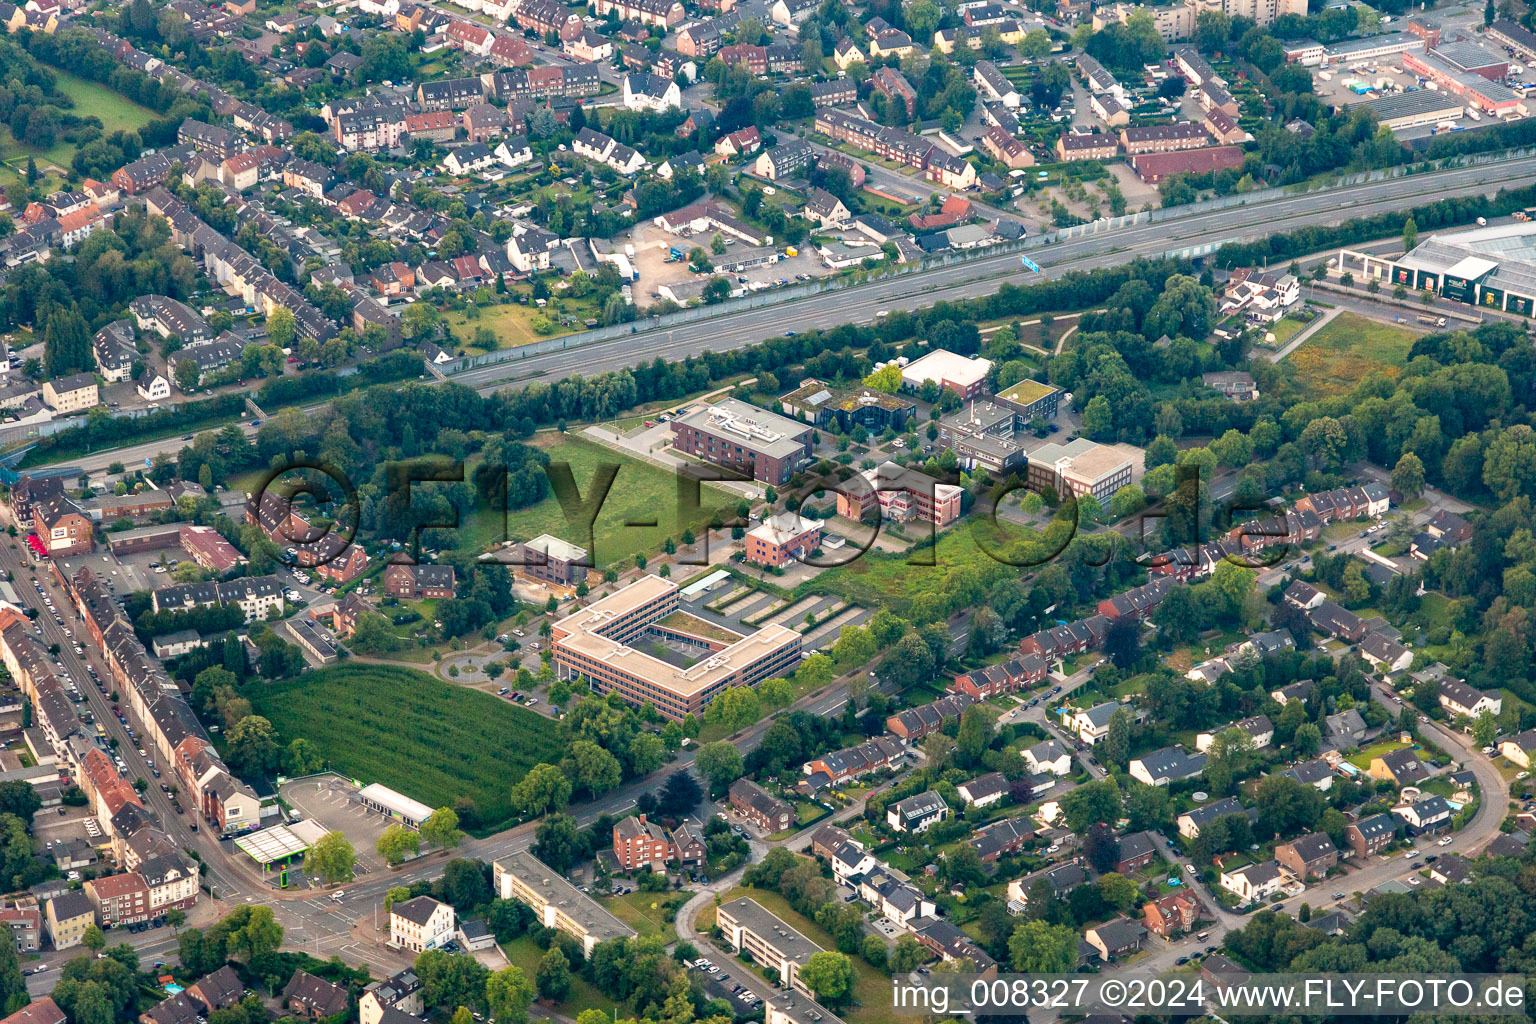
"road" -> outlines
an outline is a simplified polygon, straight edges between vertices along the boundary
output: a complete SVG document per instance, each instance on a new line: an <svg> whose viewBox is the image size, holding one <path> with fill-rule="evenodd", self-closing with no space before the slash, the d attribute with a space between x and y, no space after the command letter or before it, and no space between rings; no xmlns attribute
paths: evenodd
<svg viewBox="0 0 1536 1024"><path fill-rule="evenodd" d="M640 329L633 335L464 371L450 378L484 392L539 379L557 380L578 371L586 375L626 367L658 355L674 361L709 350L720 351L749 345L786 331L871 321L880 310L914 309L940 301L991 294L1003 280L1025 284L1017 254L1009 253L929 270L916 277L881 278L857 287L716 317L670 329ZM1029 252L1048 277L1123 263L1133 258L1400 209L1406 204L1458 195L1490 193L1506 185L1529 183L1536 174L1536 157L1493 165L1453 169L1305 195L1284 197L1239 208L1193 213L1187 217L1087 236Z"/></svg>
<svg viewBox="0 0 1536 1024"><path fill-rule="evenodd" d="M935 303L994 293L1001 283L1029 284L1016 254L1001 254L911 275L877 279L860 286L731 313L672 328L661 328L638 322L634 334L467 370L449 379L485 394L539 380L558 380L577 372L585 375L632 366L658 356L673 360L750 345L781 333L872 321L881 310L911 310ZM1306 195L1287 196L1232 209L1196 212L1169 221L1104 232L1030 251L1046 278L1119 264L1138 256L1147 256L1397 210L1409 204L1460 195L1491 194L1503 187L1529 184L1536 176L1535 157L1484 166L1448 169ZM115 461L138 465L158 454L174 455L184 443L179 437L97 452L71 463L88 472L99 472Z"/></svg>

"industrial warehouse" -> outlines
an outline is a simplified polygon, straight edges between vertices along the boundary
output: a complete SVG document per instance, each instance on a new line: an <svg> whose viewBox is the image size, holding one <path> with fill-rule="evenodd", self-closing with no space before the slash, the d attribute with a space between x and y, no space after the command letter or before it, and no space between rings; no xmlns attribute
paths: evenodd
<svg viewBox="0 0 1536 1024"><path fill-rule="evenodd" d="M1529 222L1478 228L1468 231L1433 235L1399 258L1389 259L1356 250L1341 249L1338 258L1338 271L1353 273L1364 282L1372 280L1417 291L1428 290L1453 301L1530 316L1536 306L1536 223Z"/></svg>

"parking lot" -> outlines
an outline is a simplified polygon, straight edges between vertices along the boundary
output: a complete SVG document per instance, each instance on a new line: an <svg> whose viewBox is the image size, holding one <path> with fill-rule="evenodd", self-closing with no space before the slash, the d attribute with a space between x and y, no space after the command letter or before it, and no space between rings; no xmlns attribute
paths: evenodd
<svg viewBox="0 0 1536 1024"><path fill-rule="evenodd" d="M353 846L357 854L357 870L359 874L381 870L387 866L376 850L376 843L392 820L366 807L356 800L356 789L338 777L328 776L287 783L280 791L282 798L304 817L315 821L328 830L341 832Z"/></svg>
<svg viewBox="0 0 1536 1024"><path fill-rule="evenodd" d="M693 972L703 980L708 995L712 998L722 998L730 1002L740 1015L746 1015L762 1003L753 991L742 986L741 982L731 977L730 971L736 968L731 964L721 967L706 959L694 961Z"/></svg>

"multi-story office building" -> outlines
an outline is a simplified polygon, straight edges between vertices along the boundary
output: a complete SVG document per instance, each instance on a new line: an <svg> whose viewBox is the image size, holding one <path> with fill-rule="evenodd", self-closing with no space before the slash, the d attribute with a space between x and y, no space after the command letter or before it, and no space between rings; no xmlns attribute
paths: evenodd
<svg viewBox="0 0 1536 1024"><path fill-rule="evenodd" d="M747 636L740 636L712 623L707 636L682 624L670 625L667 620L679 611L678 587L672 582L650 574L558 622L551 637L556 670L561 678L587 677L597 693L616 692L637 705L650 702L665 716L679 721L691 712L700 717L713 696L730 686L755 685L765 679L787 674L800 662L801 634L778 624L770 624ZM646 638L686 643L701 649L690 665L680 656L676 662L642 651L636 646Z"/></svg>

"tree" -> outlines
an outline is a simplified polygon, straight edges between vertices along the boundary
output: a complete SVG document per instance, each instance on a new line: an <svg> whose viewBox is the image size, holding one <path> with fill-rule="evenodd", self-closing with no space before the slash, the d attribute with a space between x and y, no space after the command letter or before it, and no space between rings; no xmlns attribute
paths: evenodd
<svg viewBox="0 0 1536 1024"><path fill-rule="evenodd" d="M1106 730L1104 754L1106 763L1123 768L1127 763L1130 747L1131 725L1131 713L1123 706L1116 709L1111 716Z"/></svg>
<svg viewBox="0 0 1536 1024"><path fill-rule="evenodd" d="M799 972L800 980L815 993L817 999L832 1006L840 1006L851 997L856 977L851 960L843 953L832 951L821 951L813 954Z"/></svg>
<svg viewBox="0 0 1536 1024"><path fill-rule="evenodd" d="M553 947L540 959L536 973L536 986L540 997L556 1002L563 1001L569 993L573 981L568 958L559 947Z"/></svg>
<svg viewBox="0 0 1536 1024"><path fill-rule="evenodd" d="M106 945L106 938L101 928L95 924L91 924L85 930L82 937L82 943L85 947L93 952L100 952Z"/></svg>
<svg viewBox="0 0 1536 1024"><path fill-rule="evenodd" d="M766 680L757 687L757 694L764 708L770 710L775 710L787 707L794 701L794 687L788 680L781 677ZM29 784L23 783L29 789L33 788Z"/></svg>
<svg viewBox="0 0 1536 1024"><path fill-rule="evenodd" d="M527 979L522 969L516 966L508 966L491 974L486 981L486 1002L491 1018L499 1024L523 1024L528 1018L528 1010L536 994L535 987Z"/></svg>
<svg viewBox="0 0 1536 1024"><path fill-rule="evenodd" d="M709 278L701 292L701 296L705 304L717 304L730 297L731 284L729 279L720 275L716 275Z"/></svg>
<svg viewBox="0 0 1536 1024"><path fill-rule="evenodd" d="M296 321L293 313L285 307L275 306L266 318L266 326L268 341L279 348L288 350L292 346L296 333Z"/></svg>
<svg viewBox="0 0 1536 1024"><path fill-rule="evenodd" d="M902 934L888 955L888 965L893 975L911 973L923 960L923 949L911 934Z"/></svg>
<svg viewBox="0 0 1536 1024"><path fill-rule="evenodd" d="M959 722L957 737L957 744L963 763L973 767L978 766L992 738L993 732L992 722L980 706L972 705L962 712Z"/></svg>
<svg viewBox="0 0 1536 1024"><path fill-rule="evenodd" d="M305 854L304 869L307 874L320 877L325 884L332 885L353 880L356 857L354 848L341 831L332 831L321 837Z"/></svg>
<svg viewBox="0 0 1536 1024"><path fill-rule="evenodd" d="M547 816L539 824L536 830L536 855L558 871L564 871L587 852L573 818L566 814L556 813Z"/></svg>
<svg viewBox="0 0 1536 1024"><path fill-rule="evenodd" d="M521 813L529 817L537 817L552 811L559 812L567 806L572 792L572 783L556 765L541 763L533 766L524 777L511 790L511 800Z"/></svg>
<svg viewBox="0 0 1536 1024"><path fill-rule="evenodd" d="M705 712L705 721L723 724L731 733L759 720L761 716L761 702L757 692L749 686L738 686L725 689L714 697Z"/></svg>
<svg viewBox="0 0 1536 1024"><path fill-rule="evenodd" d="M1113 413L1109 401L1102 393L1089 400L1082 413L1082 430L1085 435L1094 440L1113 440Z"/></svg>
<svg viewBox="0 0 1536 1024"><path fill-rule="evenodd" d="M1112 620L1105 634L1105 650L1112 663L1121 670L1128 670L1141 659L1141 625L1133 616L1122 616Z"/></svg>
<svg viewBox="0 0 1536 1024"><path fill-rule="evenodd" d="M1030 920L1017 925L1008 943L1008 951L1014 970L1021 972L1058 974L1070 971L1076 963L1078 936L1074 929L1066 925L1053 925L1041 920Z"/></svg>
<svg viewBox="0 0 1536 1024"><path fill-rule="evenodd" d="M259 715L247 715L234 723L227 733L229 764L242 777L267 776L274 773L281 760L281 752L276 741L276 733L269 720Z"/></svg>
<svg viewBox="0 0 1536 1024"><path fill-rule="evenodd" d="M1410 215L1406 220L1403 227L1403 246L1405 252L1411 251L1416 245L1417 241L1418 229L1414 218Z"/></svg>
<svg viewBox="0 0 1536 1024"><path fill-rule="evenodd" d="M1391 477L1392 486L1403 494L1405 498L1416 498L1421 495L1425 485L1425 468L1419 457L1410 450L1401 456L1392 470Z"/></svg>
<svg viewBox="0 0 1536 1024"><path fill-rule="evenodd" d="M569 758L575 783L595 797L599 796L617 786L622 778L622 766L612 754L595 743L587 740L577 740L569 746Z"/></svg>
<svg viewBox="0 0 1536 1024"><path fill-rule="evenodd" d="M1491 746L1499 731L1498 721L1488 711L1484 710L1472 721L1472 734L1479 747Z"/></svg>
<svg viewBox="0 0 1536 1024"><path fill-rule="evenodd" d="M408 857L416 855L420 848L420 837L417 832L399 824L393 824L387 827L377 842L376 849L390 867L397 866L405 861Z"/></svg>
<svg viewBox="0 0 1536 1024"><path fill-rule="evenodd" d="M419 829L421 838L437 846L447 849L456 848L464 837L464 832L460 830L458 816L450 806L437 809L422 822Z"/></svg>
<svg viewBox="0 0 1536 1024"><path fill-rule="evenodd" d="M739 751L733 744L723 740L706 744L699 749L695 757L694 766L710 783L713 790L717 792L722 791L742 775L744 766L742 757Z"/></svg>
<svg viewBox="0 0 1536 1024"><path fill-rule="evenodd" d="M1071 831L1081 834L1086 833L1088 826L1094 823L1115 822L1121 815L1121 801L1119 789L1112 778L1084 784L1064 795L1061 800L1061 808Z"/></svg>
<svg viewBox="0 0 1536 1024"><path fill-rule="evenodd" d="M284 930L276 920L271 906L246 906L228 916L220 925L238 922L227 934L227 950L232 954L243 954L248 962L276 951L281 946ZM240 910L248 910L248 914L241 915Z"/></svg>

